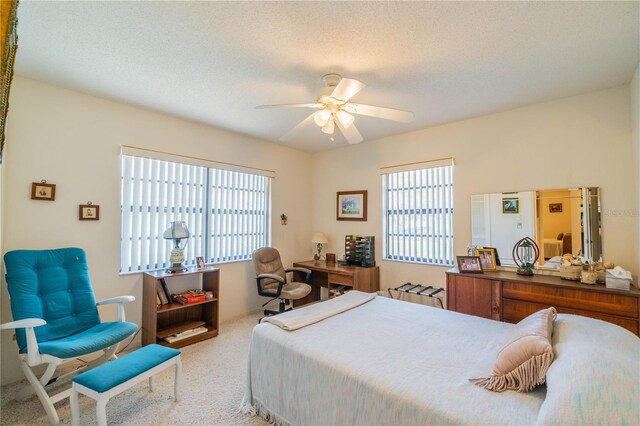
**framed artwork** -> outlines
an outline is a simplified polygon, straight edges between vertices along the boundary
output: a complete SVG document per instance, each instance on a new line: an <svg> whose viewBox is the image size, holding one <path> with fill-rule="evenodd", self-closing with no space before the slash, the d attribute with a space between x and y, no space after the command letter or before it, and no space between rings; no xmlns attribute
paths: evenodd
<svg viewBox="0 0 640 426"><path fill-rule="evenodd" d="M88 204L83 205L79 205L79 220L99 220L99 205L94 205L90 202L86 203Z"/></svg>
<svg viewBox="0 0 640 426"><path fill-rule="evenodd" d="M484 270L496 271L496 262L495 253L493 249L480 248L475 251L477 255L480 259L480 263L484 272Z"/></svg>
<svg viewBox="0 0 640 426"><path fill-rule="evenodd" d="M502 210L504 214L515 214L519 213L519 199L517 198L503 198L502 201Z"/></svg>
<svg viewBox="0 0 640 426"><path fill-rule="evenodd" d="M198 268L204 268L205 266L205 262L203 257L202 256L198 256L197 258L196 256L196 264Z"/></svg>
<svg viewBox="0 0 640 426"><path fill-rule="evenodd" d="M457 260L458 268L461 273L483 273L482 263L481 265L480 257L476 256L457 256Z"/></svg>
<svg viewBox="0 0 640 426"><path fill-rule="evenodd" d="M40 183L34 182L32 183L31 194L31 200L36 200L55 201L55 196L56 184L48 184L46 180L42 180Z"/></svg>
<svg viewBox="0 0 640 426"><path fill-rule="evenodd" d="M550 203L549 206L549 212L552 213L559 213L563 211L562 207L562 203Z"/></svg>
<svg viewBox="0 0 640 426"><path fill-rule="evenodd" d="M366 189L361 191L351 191L337 192L337 220L348 221L367 221L367 193Z"/></svg>
<svg viewBox="0 0 640 426"><path fill-rule="evenodd" d="M500 259L499 255L496 248L485 246L481 247L484 249L488 249L492 250L494 254L495 262L496 266L501 266Z"/></svg>

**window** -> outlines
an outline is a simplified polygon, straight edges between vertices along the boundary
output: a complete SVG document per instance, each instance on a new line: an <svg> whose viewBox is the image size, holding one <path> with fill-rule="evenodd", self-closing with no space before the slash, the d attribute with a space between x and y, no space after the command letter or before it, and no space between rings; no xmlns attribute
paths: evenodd
<svg viewBox="0 0 640 426"><path fill-rule="evenodd" d="M121 238L121 273L136 272L168 267L171 242L162 238L162 234L172 221L185 220L191 234L185 249L185 264L195 264L195 256L202 256L209 262L218 263L251 259L252 250L269 244L270 238L269 216L270 212L270 180L268 176L237 171L128 155L122 155L121 192L122 223Z"/></svg>
<svg viewBox="0 0 640 426"><path fill-rule="evenodd" d="M383 174L383 259L391 260L443 265L453 265L453 199L452 165L400 171Z"/></svg>

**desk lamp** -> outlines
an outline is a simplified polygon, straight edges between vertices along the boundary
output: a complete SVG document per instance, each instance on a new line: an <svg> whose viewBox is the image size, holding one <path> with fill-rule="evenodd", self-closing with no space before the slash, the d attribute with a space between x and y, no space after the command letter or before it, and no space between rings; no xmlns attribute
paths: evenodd
<svg viewBox="0 0 640 426"><path fill-rule="evenodd" d="M535 242L530 237L525 237L517 242L514 246L512 253L514 261L518 266L516 273L522 275L534 275L533 271L534 265L539 256L539 249Z"/></svg>
<svg viewBox="0 0 640 426"><path fill-rule="evenodd" d="M328 243L328 240L325 234L321 232L316 232L312 238L312 242L316 244L316 248L317 252L314 256L313 261L317 261L321 259L321 252L324 244Z"/></svg>
<svg viewBox="0 0 640 426"><path fill-rule="evenodd" d="M189 238L190 234L185 222L183 221L171 222L170 226L163 234L163 238L166 239L173 240L174 246L171 252L170 259L172 266L166 271L171 273L182 272L186 271L186 268L183 268L182 264L184 261L184 249L187 243L187 239Z"/></svg>

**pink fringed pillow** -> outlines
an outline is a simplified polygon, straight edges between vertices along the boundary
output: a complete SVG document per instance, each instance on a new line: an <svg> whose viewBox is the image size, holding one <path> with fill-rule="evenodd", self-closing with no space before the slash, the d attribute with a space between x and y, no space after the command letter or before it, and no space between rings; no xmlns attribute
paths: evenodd
<svg viewBox="0 0 640 426"><path fill-rule="evenodd" d="M505 345L499 350L492 374L489 378L471 379L474 383L489 390L499 392L511 389L520 392L528 392L536 386L545 382L546 373L554 358L551 340L553 325L557 313L555 308L551 307L532 314L516 324Z"/></svg>

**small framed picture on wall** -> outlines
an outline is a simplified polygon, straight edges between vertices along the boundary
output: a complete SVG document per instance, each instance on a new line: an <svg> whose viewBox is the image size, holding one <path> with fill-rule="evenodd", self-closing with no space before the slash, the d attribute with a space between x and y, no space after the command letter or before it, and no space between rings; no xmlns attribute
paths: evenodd
<svg viewBox="0 0 640 426"><path fill-rule="evenodd" d="M31 189L31 199L34 200L55 201L56 184L48 184L46 180L42 180L41 182L33 182Z"/></svg>
<svg viewBox="0 0 640 426"><path fill-rule="evenodd" d="M90 202L86 203L88 204L83 205L79 205L79 220L99 220L99 205L94 205Z"/></svg>
<svg viewBox="0 0 640 426"><path fill-rule="evenodd" d="M564 210L563 209L562 203L550 203L549 206L549 212L552 213L560 213Z"/></svg>

